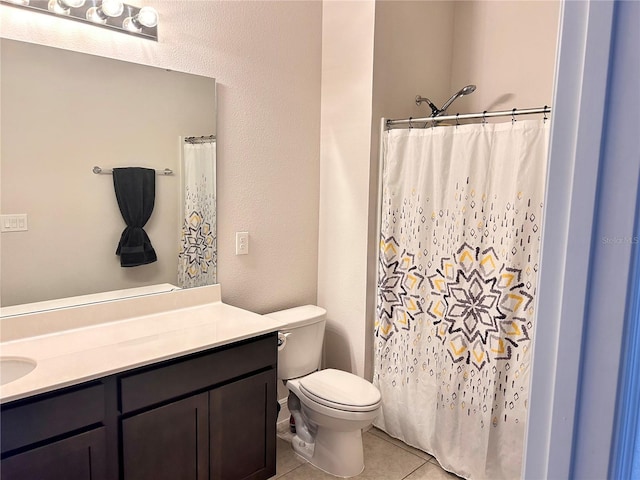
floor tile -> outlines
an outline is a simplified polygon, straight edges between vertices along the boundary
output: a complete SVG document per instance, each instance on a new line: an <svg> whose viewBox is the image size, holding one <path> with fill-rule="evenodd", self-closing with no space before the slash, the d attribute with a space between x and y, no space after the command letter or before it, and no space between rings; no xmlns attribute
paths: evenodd
<svg viewBox="0 0 640 480"><path fill-rule="evenodd" d="M408 445L401 441L388 435L387 433L377 428L373 427L368 432L399 447L404 449L413 454L428 461L434 458L427 453L423 451Z"/></svg>
<svg viewBox="0 0 640 480"><path fill-rule="evenodd" d="M276 459L276 475L270 478L273 479L279 478L307 462L294 452L291 446L291 443L282 438L277 437L276 450L277 454Z"/></svg>
<svg viewBox="0 0 640 480"><path fill-rule="evenodd" d="M365 469L360 475L351 478L361 480L401 480L425 463L425 459L417 456L400 447L368 432L363 435L363 440L365 463ZM282 480L327 480L337 478L314 467L310 463L305 463L281 477Z"/></svg>
<svg viewBox="0 0 640 480"><path fill-rule="evenodd" d="M403 480L460 480L460 478L442 469L437 463L427 462L409 475Z"/></svg>

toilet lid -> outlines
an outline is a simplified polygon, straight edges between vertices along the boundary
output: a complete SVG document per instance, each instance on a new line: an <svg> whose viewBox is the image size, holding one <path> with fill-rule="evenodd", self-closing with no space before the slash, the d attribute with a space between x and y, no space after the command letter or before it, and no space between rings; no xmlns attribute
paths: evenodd
<svg viewBox="0 0 640 480"><path fill-rule="evenodd" d="M381 398L379 390L369 382L351 373L333 369L325 369L303 377L299 380L300 389L306 396L321 404L329 407L347 411L371 411L378 407Z"/></svg>

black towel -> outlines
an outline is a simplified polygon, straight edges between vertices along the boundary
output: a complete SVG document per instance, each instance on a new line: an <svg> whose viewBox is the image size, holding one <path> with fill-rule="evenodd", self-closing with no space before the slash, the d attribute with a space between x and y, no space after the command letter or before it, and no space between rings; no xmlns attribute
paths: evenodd
<svg viewBox="0 0 640 480"><path fill-rule="evenodd" d="M153 211L155 200L155 170L151 169L135 167L127 168L113 168L114 187L117 200L122 216L127 225L122 234L116 252L120 257L121 267L132 267L151 263L157 261L156 253L147 234L143 228L149 219Z"/></svg>

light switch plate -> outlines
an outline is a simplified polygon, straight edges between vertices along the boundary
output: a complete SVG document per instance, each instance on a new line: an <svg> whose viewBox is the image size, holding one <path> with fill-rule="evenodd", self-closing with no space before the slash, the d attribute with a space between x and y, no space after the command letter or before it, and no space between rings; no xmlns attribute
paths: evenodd
<svg viewBox="0 0 640 480"><path fill-rule="evenodd" d="M4 215L0 215L0 232L8 232L27 231L28 227L27 214L8 214Z"/></svg>

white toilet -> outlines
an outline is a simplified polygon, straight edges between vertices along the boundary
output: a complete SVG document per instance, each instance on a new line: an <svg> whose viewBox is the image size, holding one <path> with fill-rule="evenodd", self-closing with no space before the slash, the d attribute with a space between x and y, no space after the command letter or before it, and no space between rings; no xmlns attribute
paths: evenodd
<svg viewBox="0 0 640 480"><path fill-rule="evenodd" d="M381 396L377 388L362 378L350 373L333 369L319 370L327 311L319 307L308 305L272 313L266 315L287 324L279 334L278 378L284 381L289 391L288 407L295 420L296 432L292 442L294 450L313 465L334 476L349 477L360 474L364 468L361 430L373 422L380 410Z"/></svg>

